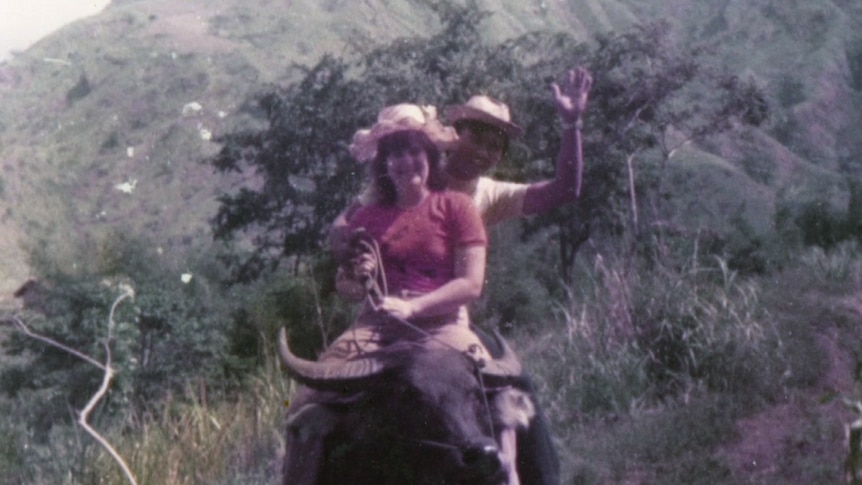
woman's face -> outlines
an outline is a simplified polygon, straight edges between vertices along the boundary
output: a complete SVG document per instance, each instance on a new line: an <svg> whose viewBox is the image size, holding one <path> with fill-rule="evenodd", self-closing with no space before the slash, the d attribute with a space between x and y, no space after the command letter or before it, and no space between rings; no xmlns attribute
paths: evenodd
<svg viewBox="0 0 862 485"><path fill-rule="evenodd" d="M387 173L399 194L425 188L429 177L429 163L427 153L420 147L408 147L391 152L386 159Z"/></svg>

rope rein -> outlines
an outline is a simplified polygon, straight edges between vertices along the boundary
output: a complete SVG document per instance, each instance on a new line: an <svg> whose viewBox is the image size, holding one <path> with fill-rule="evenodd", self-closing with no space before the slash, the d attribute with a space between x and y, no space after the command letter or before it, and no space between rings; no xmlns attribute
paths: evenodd
<svg viewBox="0 0 862 485"><path fill-rule="evenodd" d="M375 264L371 274L362 280L366 293L366 302L376 312L380 311L380 305L388 294L388 284L386 279L382 256L378 243L373 237L356 239L354 242L360 246L361 250L371 254ZM425 330L404 319L388 314L390 319L415 331L429 339L433 339L444 346L463 354L472 365L475 377L479 383L483 404L488 422L492 435L496 437L496 431L489 401L481 370L485 365L485 359L478 357L471 357L471 354L477 354L479 349L477 344L472 344L467 351L462 351Z"/></svg>
<svg viewBox="0 0 862 485"><path fill-rule="evenodd" d="M371 273L360 278L366 293L366 301L374 311L378 311L383 298L388 295L388 285L382 263L382 258L379 246L377 242L374 238L364 238L354 241L362 251L371 254L374 260L374 266Z"/></svg>

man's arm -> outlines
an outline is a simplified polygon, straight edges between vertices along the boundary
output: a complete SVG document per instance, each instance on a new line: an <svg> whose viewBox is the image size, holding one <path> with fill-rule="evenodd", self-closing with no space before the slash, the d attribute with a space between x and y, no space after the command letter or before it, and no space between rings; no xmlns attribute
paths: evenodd
<svg viewBox="0 0 862 485"><path fill-rule="evenodd" d="M582 141L580 127L582 114L585 110L592 79L586 69L580 67L569 72L566 81L562 87L552 84L556 107L563 125L563 131L560 150L556 163L555 178L530 184L524 197L523 211L525 215L541 213L575 200L580 197L583 174L583 164Z"/></svg>

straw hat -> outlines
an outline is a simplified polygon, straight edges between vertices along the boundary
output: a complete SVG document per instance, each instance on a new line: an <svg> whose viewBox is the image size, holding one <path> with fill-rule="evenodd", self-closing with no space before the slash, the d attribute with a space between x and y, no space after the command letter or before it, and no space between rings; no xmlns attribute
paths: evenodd
<svg viewBox="0 0 862 485"><path fill-rule="evenodd" d="M441 150L447 150L457 139L457 134L453 128L444 126L437 118L436 108L432 106L421 106L407 103L385 107L378 115L377 122L369 128L359 130L354 134L352 142L349 148L351 154L361 162L371 160L376 156L378 142L382 137L395 132L407 130L416 130L424 132Z"/></svg>
<svg viewBox="0 0 862 485"><path fill-rule="evenodd" d="M523 129L512 122L508 106L504 103L500 101L484 95L477 95L470 98L465 104L446 107L446 115L449 122L453 124L461 120L470 120L477 121L491 125L498 128L511 138L517 137L523 134Z"/></svg>

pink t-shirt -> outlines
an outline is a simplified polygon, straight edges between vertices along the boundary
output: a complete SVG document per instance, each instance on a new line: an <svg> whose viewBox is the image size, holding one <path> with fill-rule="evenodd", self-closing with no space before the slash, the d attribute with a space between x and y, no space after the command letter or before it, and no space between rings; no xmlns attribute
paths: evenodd
<svg viewBox="0 0 862 485"><path fill-rule="evenodd" d="M421 292L432 291L453 279L455 266L454 253L457 248L487 245L487 239L482 221L470 198L460 193L446 191L431 193L422 203L408 209L374 204L360 208L350 219L349 226L351 230L361 227L365 228L378 242L390 292L405 290Z"/></svg>

